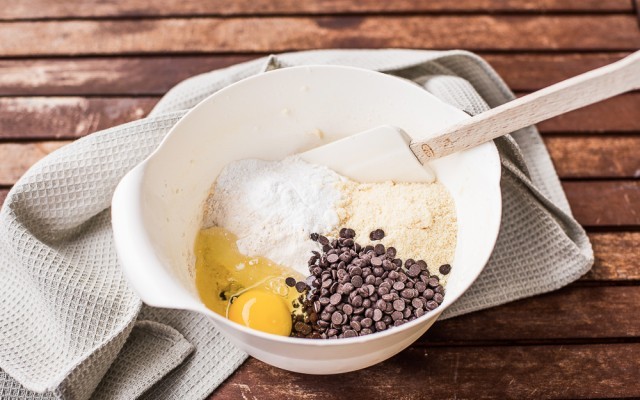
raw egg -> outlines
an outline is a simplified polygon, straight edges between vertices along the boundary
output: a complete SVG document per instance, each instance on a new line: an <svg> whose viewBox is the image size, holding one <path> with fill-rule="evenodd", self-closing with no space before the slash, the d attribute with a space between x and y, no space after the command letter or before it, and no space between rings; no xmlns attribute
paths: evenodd
<svg viewBox="0 0 640 400"><path fill-rule="evenodd" d="M291 312L283 297L265 290L256 289L252 289L243 293L234 299L231 304L228 311L228 318L233 321L242 325L261 331L278 335L287 336L291 333L292 323Z"/></svg>
<svg viewBox="0 0 640 400"><path fill-rule="evenodd" d="M277 264L266 258L246 256L239 251L236 243L237 237L220 226L200 230L197 236L195 245L196 265L196 286L203 303L209 308L217 313L245 326L263 331L280 335L289 335L291 331L292 319L291 313L296 311L294 304L300 295L295 289L284 284L287 277L293 277L298 281L305 278L294 270Z"/></svg>

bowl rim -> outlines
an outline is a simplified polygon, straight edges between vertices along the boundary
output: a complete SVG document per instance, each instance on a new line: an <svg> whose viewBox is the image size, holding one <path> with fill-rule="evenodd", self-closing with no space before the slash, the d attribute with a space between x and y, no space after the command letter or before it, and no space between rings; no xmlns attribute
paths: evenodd
<svg viewBox="0 0 640 400"><path fill-rule="evenodd" d="M237 86L251 85L253 81L263 79L265 75L285 74L299 70L318 70L347 71L376 76L376 79L385 79L394 80L396 84L409 86L413 90L419 90L425 95L430 96L454 112L469 117L466 113L441 100L411 81L381 72L357 67L336 65L314 65L288 67L257 74L240 80L229 85L206 97L184 115L179 120L168 132L151 154L125 175L115 191L112 203L112 220L114 239L119 236L120 240L115 240L116 249L120 260L125 259L153 260L159 264L163 264L156 256L141 218L135 218L135 214L131 214L133 205L138 207L137 211L141 211L142 183L149 162L167 147L167 142L191 115L212 103L212 99L222 97L230 90L236 90ZM489 156L494 162L493 181L487 184L486 189L495 191L497 201L494 205L497 217L495 226L486 232L493 237L492 245L481 261L482 267L477 269L468 285L462 287L457 296L445 297L446 307L441 306L412 321L402 325L368 335L336 340L316 340L271 334L247 327L230 320L216 313L205 306L201 299L188 291L172 275L174 287L180 291L179 296L189 295L190 301L183 302L189 306L176 305L173 309L182 309L202 313L214 319L217 324L228 324L246 334L270 341L282 343L318 347L363 344L398 334L437 318L469 289L484 270L496 244L501 224L502 200L500 184L501 178L501 166L499 154L495 142L491 141L476 147L488 147ZM132 258L130 254L123 256L120 244L135 239L139 241L141 237L133 233L144 233L144 244L137 249L145 255ZM131 287L142 298L130 276L131 270L124 264L134 264L121 262L124 274ZM135 195L135 201L127 201L126 191ZM131 217L140 225L131 230ZM126 214L130 217L125 221L121 214ZM126 208L130 212L119 212ZM129 192L133 187L134 193ZM134 182L140 183L137 187Z"/></svg>

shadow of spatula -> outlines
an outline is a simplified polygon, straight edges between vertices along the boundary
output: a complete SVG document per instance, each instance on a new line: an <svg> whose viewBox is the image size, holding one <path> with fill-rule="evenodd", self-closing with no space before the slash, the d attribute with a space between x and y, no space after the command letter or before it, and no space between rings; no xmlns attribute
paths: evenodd
<svg viewBox="0 0 640 400"><path fill-rule="evenodd" d="M423 165L430 160L468 149L514 131L632 90L640 88L640 50L621 60L566 80L509 102L444 129L419 140L412 140L401 128L385 125L342 139L300 154L302 160L324 165L343 175L360 182L378 182L390 180L398 182L429 182L435 179L434 174Z"/></svg>

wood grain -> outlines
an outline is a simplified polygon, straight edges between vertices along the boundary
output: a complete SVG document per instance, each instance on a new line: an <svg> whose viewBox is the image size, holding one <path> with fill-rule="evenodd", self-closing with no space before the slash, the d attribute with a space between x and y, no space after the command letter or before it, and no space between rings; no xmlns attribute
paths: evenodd
<svg viewBox="0 0 640 400"><path fill-rule="evenodd" d="M593 247L595 256L595 263L593 268L581 279L584 281L595 281L608 280L613 281L640 280L640 237L640 232L604 232L602 233L589 233L589 237Z"/></svg>
<svg viewBox="0 0 640 400"><path fill-rule="evenodd" d="M628 318L628 311L634 309L640 301L640 286L599 287L583 287L569 286L553 292L517 301L489 309L438 322L415 344L426 345L431 344L493 342L499 341L520 342L563 340L577 340L615 338L630 338L640 336L640 320ZM608 324L601 324L604 319Z"/></svg>
<svg viewBox="0 0 640 400"><path fill-rule="evenodd" d="M456 0L398 0L392 1L360 0L356 2L348 0L325 0L307 1L285 0L258 1L250 0L214 0L210 1L186 0L178 2L170 0L157 0L153 2L142 0L92 0L59 2L52 0L22 0L9 7L1 7L0 18L5 20L43 18L74 18L138 16L219 15L323 14L380 13L409 12L413 13L448 12L462 13L469 12L516 12L520 13L565 12L632 12L632 4L627 0Z"/></svg>
<svg viewBox="0 0 640 400"><path fill-rule="evenodd" d="M601 103L596 104L562 115L541 123L538 126L540 130L548 133L577 132L604 133L613 131L616 132L636 132L640 131L640 120L637 116L640 109L640 93L635 92L612 98Z"/></svg>
<svg viewBox="0 0 640 400"><path fill-rule="evenodd" d="M160 98L156 96L126 97L71 97L0 97L0 139L33 139L64 138L71 139L83 136L93 131L106 128L137 119L147 114ZM608 100L600 104L587 107L553 119L539 125L543 134L573 133L606 135L612 132L637 134L640 130L640 118L635 117L640 106L640 93L632 93Z"/></svg>
<svg viewBox="0 0 640 400"><path fill-rule="evenodd" d="M85 58L17 60L0 60L0 96L46 95L162 95L178 82L195 75L253 59L258 56L155 56L149 57Z"/></svg>
<svg viewBox="0 0 640 400"><path fill-rule="evenodd" d="M217 55L192 56L105 57L79 58L61 58L14 60L0 60L0 96L86 95L161 95L179 82L191 76L252 59L262 55L241 55L237 56ZM512 89L518 91L533 91L587 71L619 60L629 53L593 53L547 54L517 53L513 54L485 54L484 58L494 67Z"/></svg>
<svg viewBox="0 0 640 400"><path fill-rule="evenodd" d="M50 141L48 142L24 143L8 143L0 144L0 185L12 185L23 175L26 170L42 158L53 151L69 143L62 141Z"/></svg>
<svg viewBox="0 0 640 400"><path fill-rule="evenodd" d="M0 139L44 139L59 138L74 139L95 131L107 128L138 119L146 115L158 101L158 97L150 98L143 97L137 98L90 98L68 97L20 97L18 98L0 98Z"/></svg>
<svg viewBox="0 0 640 400"><path fill-rule="evenodd" d="M303 398L312 399L342 399L347 393L351 399L472 398L567 398L640 396L640 386L636 374L640 366L640 343L627 344L528 346L457 347L410 348L389 360L367 369L347 374L318 376L291 373L265 364L251 358L219 387L212 398L221 399L258 398L263 399Z"/></svg>
<svg viewBox="0 0 640 400"><path fill-rule="evenodd" d="M607 226L640 226L640 180L630 180L628 181L592 181L588 182L578 181L563 182L563 187L575 218L583 225L588 227Z"/></svg>
<svg viewBox="0 0 640 400"><path fill-rule="evenodd" d="M640 177L640 136L574 136L570 137L545 137L544 140L559 175L564 178L594 178L613 177L636 178Z"/></svg>
<svg viewBox="0 0 640 400"><path fill-rule="evenodd" d="M88 21L84 20L0 23L0 53L6 57L26 56L167 53L270 52L323 48L372 48L395 47L443 49L464 48L472 50L634 50L640 46L640 33L634 15L576 16L545 16L536 17L526 16L420 16L364 17L360 16L301 18L210 18ZM539 32L545 32L542 41Z"/></svg>

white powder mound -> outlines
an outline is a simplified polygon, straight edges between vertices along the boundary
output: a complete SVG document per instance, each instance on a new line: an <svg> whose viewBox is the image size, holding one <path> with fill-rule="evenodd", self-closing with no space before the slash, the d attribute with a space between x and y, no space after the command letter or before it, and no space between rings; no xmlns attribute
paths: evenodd
<svg viewBox="0 0 640 400"><path fill-rule="evenodd" d="M336 229L340 221L336 211L338 203L344 200L342 192L338 188L338 184L344 181L343 177L323 166L307 163L295 156L279 161L268 161L249 159L232 162L226 166L218 177L205 207L204 227L221 226L238 236L237 244L240 251L247 256L263 256L281 265L293 268L305 276L308 274L307 262L310 256L310 250L316 248L317 244L308 239L311 232L330 232Z"/></svg>

